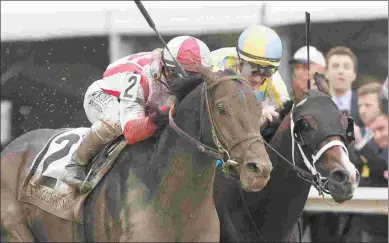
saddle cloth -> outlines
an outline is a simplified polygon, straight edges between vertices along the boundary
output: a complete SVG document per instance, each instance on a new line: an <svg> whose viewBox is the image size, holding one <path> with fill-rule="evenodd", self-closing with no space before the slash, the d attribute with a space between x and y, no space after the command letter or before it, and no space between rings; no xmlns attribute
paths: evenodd
<svg viewBox="0 0 389 243"><path fill-rule="evenodd" d="M74 152L81 143L89 128L82 128L63 129L54 135L35 158L23 183L19 195L19 200L32 204L47 212L63 219L83 223L83 203L92 190L87 193L79 193L75 188L70 186L61 180L62 177L65 172L65 166L71 161L71 157ZM90 163L89 168L87 168L87 179L92 185L94 189L98 183L109 170L122 149L127 145L126 141L118 137L106 145L106 146Z"/></svg>

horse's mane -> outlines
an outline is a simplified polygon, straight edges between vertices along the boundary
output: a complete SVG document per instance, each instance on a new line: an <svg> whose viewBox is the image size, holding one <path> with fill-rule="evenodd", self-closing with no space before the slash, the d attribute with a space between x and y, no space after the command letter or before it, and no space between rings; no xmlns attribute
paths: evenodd
<svg viewBox="0 0 389 243"><path fill-rule="evenodd" d="M292 100L288 100L288 101L283 102L282 108L279 110L276 111L279 112L279 117L276 119L271 123L261 130L261 134L264 139L269 143L273 136L274 136L285 117L288 115L291 110L293 105L293 101Z"/></svg>
<svg viewBox="0 0 389 243"><path fill-rule="evenodd" d="M175 103L178 104L192 91L200 84L205 80L199 75L195 76L191 76L180 78L176 78L172 80L169 86L168 91L169 94L175 97Z"/></svg>
<svg viewBox="0 0 389 243"><path fill-rule="evenodd" d="M188 72L192 74L191 75L187 77L177 78L173 79L170 83L168 90L169 94L175 97L175 102L177 105L192 91L202 83L206 80L211 80L211 82L221 77L220 75L214 73L208 68L199 66L198 68L197 66L198 73L194 73Z"/></svg>

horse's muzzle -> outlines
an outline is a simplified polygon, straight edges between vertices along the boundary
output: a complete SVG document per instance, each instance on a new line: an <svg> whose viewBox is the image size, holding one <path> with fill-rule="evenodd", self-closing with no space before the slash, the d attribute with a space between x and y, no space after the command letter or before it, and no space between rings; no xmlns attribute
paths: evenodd
<svg viewBox="0 0 389 243"><path fill-rule="evenodd" d="M270 174L273 168L272 169L272 165L269 160L266 162L247 162L242 164L240 170L240 179L242 187L245 191L250 191L252 192L259 191L265 187L270 178Z"/></svg>

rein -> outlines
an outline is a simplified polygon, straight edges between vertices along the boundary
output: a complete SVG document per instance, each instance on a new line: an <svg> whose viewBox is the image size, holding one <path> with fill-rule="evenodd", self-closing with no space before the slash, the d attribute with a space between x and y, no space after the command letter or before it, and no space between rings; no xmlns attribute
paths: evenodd
<svg viewBox="0 0 389 243"><path fill-rule="evenodd" d="M214 158L223 160L225 157L225 153L222 153L196 140L186 133L176 125L173 118L173 114L175 113L175 106L173 105L169 112L169 124L179 135L184 137L189 140L192 144L196 145L197 148L204 153Z"/></svg>

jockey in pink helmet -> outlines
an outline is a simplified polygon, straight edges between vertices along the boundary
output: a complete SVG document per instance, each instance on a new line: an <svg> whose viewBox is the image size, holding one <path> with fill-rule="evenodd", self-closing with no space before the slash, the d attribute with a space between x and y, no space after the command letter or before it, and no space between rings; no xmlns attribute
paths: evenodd
<svg viewBox="0 0 389 243"><path fill-rule="evenodd" d="M79 189L86 177L84 168L92 157L110 141L118 135L123 134L130 145L149 138L156 132L157 128L151 115L167 105L169 96L165 85L171 77L180 75L179 70L170 54L166 49L156 49L151 52L144 52L130 55L122 58L110 64L104 74L102 79L95 81L88 89L85 95L84 106L87 117L93 125L72 157L72 162L66 166L66 172L62 180ZM181 65L188 75L196 74L196 65L210 66L210 51L206 44L199 39L189 36L179 36L169 41L167 45L175 59ZM83 191L89 191L90 187L86 182Z"/></svg>

